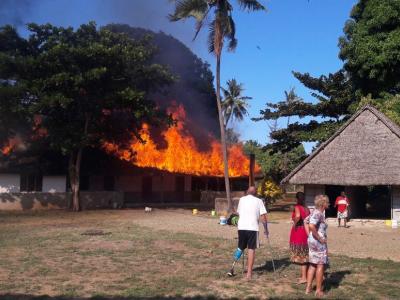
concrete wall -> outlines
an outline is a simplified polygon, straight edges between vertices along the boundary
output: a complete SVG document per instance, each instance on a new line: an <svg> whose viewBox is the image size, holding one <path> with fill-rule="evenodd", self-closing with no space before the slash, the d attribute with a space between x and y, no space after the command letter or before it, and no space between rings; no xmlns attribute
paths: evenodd
<svg viewBox="0 0 400 300"><path fill-rule="evenodd" d="M217 214L217 215L221 216L223 215L227 215L228 207L227 199L225 198L216 198L215 201L215 210ZM232 199L233 211L237 212L237 209L240 198L234 197L232 197Z"/></svg>
<svg viewBox="0 0 400 300"><path fill-rule="evenodd" d="M66 209L71 199L71 193L59 193L27 192L25 193L0 193L0 210L35 210L58 209ZM82 209L109 208L114 208L114 204L115 202L117 207L122 207L123 203L123 192L118 192L103 191L101 192L80 192Z"/></svg>
<svg viewBox="0 0 400 300"><path fill-rule="evenodd" d="M18 174L0 174L0 193L10 193L19 192L20 190L20 175Z"/></svg>
<svg viewBox="0 0 400 300"><path fill-rule="evenodd" d="M65 175L63 176L43 176L42 191L45 192L51 193L62 192L66 192L66 177Z"/></svg>
<svg viewBox="0 0 400 300"><path fill-rule="evenodd" d="M392 219L400 220L400 186L393 186L392 189Z"/></svg>
<svg viewBox="0 0 400 300"><path fill-rule="evenodd" d="M94 192L81 192L81 197L82 205L83 209L89 209L110 208L120 208L123 206L124 198L124 192L108 191L96 191ZM68 192L68 198L70 195Z"/></svg>
<svg viewBox="0 0 400 300"><path fill-rule="evenodd" d="M304 188L305 197L305 201L306 205L310 208L314 208L315 207L314 202L315 196L322 194L325 194L325 186L323 185L305 185Z"/></svg>
<svg viewBox="0 0 400 300"><path fill-rule="evenodd" d="M207 190L205 191L201 191L201 193L200 202L204 204L211 204L211 205L215 204L215 200L218 198L221 199L225 199L226 202L226 192L218 191L213 191ZM232 191L231 193L231 197L234 198L239 198L245 195L245 192L243 191ZM221 201L223 200L218 200Z"/></svg>

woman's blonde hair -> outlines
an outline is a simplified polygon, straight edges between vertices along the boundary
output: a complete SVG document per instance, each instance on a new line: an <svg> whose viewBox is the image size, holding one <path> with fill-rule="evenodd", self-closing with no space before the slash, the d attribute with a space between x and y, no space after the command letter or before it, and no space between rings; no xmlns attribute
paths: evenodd
<svg viewBox="0 0 400 300"><path fill-rule="evenodd" d="M315 198L314 203L316 208L321 208L326 205L326 206L329 205L329 200L328 196L324 195L317 195Z"/></svg>

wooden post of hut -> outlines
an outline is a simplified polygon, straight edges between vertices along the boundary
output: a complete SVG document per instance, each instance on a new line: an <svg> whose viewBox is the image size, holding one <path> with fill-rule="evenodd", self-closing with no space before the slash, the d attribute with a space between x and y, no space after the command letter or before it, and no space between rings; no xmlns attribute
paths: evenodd
<svg viewBox="0 0 400 300"><path fill-rule="evenodd" d="M249 175L249 186L254 186L255 184L255 156L254 154L250 154L250 158Z"/></svg>

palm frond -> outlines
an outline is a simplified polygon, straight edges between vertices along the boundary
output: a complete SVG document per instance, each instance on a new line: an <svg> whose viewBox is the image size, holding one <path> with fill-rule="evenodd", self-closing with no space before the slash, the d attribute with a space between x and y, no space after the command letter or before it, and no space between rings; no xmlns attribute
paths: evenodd
<svg viewBox="0 0 400 300"><path fill-rule="evenodd" d="M209 31L207 43L208 43L208 49L209 53L215 53L215 20L213 20L209 25Z"/></svg>
<svg viewBox="0 0 400 300"><path fill-rule="evenodd" d="M206 18L211 8L211 6L209 6L201 19L196 21L196 26L195 24L196 29L195 36L194 34L193 41L194 41L197 37L200 31L203 27L204 23L204 21Z"/></svg>
<svg viewBox="0 0 400 300"><path fill-rule="evenodd" d="M230 121L239 120L239 121L244 119L244 116L249 115L247 110L249 107L248 100L252 99L252 97L245 96L243 95L244 89L243 84L238 82L234 79L229 79L226 84L226 88L220 88L224 93L224 98L221 103L223 108L224 115L225 121L225 126L227 126Z"/></svg>
<svg viewBox="0 0 400 300"><path fill-rule="evenodd" d="M175 1L175 9L174 13L169 15L168 17L170 21L177 21L191 17L193 17L199 22L204 19L209 7L208 6L208 2L205 0L183 0L179 1Z"/></svg>
<svg viewBox="0 0 400 300"><path fill-rule="evenodd" d="M237 40L235 37L236 32L236 28L235 23L231 15L228 17L227 28L227 38L229 39L228 46L228 50L230 51L234 51L237 46Z"/></svg>
<svg viewBox="0 0 400 300"><path fill-rule="evenodd" d="M239 6L240 4L241 9L249 11L253 11L266 10L266 6L265 8L259 1L255 0L238 0Z"/></svg>

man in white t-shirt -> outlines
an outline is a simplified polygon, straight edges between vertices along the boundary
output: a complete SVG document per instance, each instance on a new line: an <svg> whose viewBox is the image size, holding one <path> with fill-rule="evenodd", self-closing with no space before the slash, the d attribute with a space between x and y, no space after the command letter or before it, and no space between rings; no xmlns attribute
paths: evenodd
<svg viewBox="0 0 400 300"><path fill-rule="evenodd" d="M240 198L237 210L239 215L238 228L238 246L242 251L248 247L248 262L246 279L251 279L255 256L255 250L259 245L258 237L259 227L259 220L260 218L264 226L265 235L268 236L267 221L267 212L262 200L256 197L256 190L254 186L250 186L246 196Z"/></svg>

